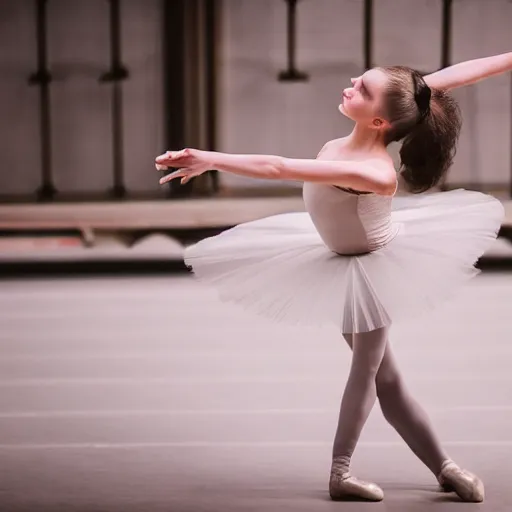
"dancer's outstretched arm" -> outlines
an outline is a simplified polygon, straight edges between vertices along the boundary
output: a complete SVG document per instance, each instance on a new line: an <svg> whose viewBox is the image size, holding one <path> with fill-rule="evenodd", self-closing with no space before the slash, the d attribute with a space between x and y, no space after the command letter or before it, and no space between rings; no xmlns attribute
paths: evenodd
<svg viewBox="0 0 512 512"><path fill-rule="evenodd" d="M156 168L162 170L168 167L180 168L160 180L161 185L173 179L180 179L184 183L208 170L214 169L252 178L301 181L331 184L384 195L393 195L396 185L396 173L392 164L378 159L361 161L349 161L305 159L294 159L271 155L251 155L231 154L186 148L180 151L168 152L156 158Z"/></svg>
<svg viewBox="0 0 512 512"><path fill-rule="evenodd" d="M424 79L428 86L432 88L446 90L472 84L484 79L512 70L512 52L461 62L425 76Z"/></svg>

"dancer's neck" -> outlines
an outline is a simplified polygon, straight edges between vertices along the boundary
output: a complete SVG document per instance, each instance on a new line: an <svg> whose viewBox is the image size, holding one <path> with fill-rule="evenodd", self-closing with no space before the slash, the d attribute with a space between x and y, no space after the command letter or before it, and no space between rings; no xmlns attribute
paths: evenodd
<svg viewBox="0 0 512 512"><path fill-rule="evenodd" d="M386 149L386 145L384 141L384 134L380 131L361 124L356 124L350 134L345 140L347 149L348 148L355 151L368 152L372 152L381 151Z"/></svg>

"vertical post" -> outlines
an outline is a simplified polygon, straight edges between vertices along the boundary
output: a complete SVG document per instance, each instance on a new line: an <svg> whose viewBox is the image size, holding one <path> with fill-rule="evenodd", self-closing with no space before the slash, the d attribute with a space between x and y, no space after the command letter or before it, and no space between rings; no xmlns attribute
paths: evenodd
<svg viewBox="0 0 512 512"><path fill-rule="evenodd" d="M47 57L48 57L47 46L47 0L35 0L36 14L36 33L37 55L37 70L29 78L29 84L39 86L40 116L40 132L42 181L37 193L39 200L48 200L53 199L56 193L56 189L53 183L52 170L51 124L51 117L50 113L51 109L50 86L52 79L48 66Z"/></svg>
<svg viewBox="0 0 512 512"><path fill-rule="evenodd" d="M112 102L111 106L112 124L112 141L113 185L111 193L115 198L121 198L125 196L126 192L124 181L123 134L123 114L122 81L128 78L128 71L122 62L121 51L121 32L120 9L120 0L109 0L110 57L111 65L109 70L100 77L100 82L108 83L112 83Z"/></svg>
<svg viewBox="0 0 512 512"><path fill-rule="evenodd" d="M279 73L278 77L279 81L289 82L298 81L305 81L309 78L307 74L298 70L296 66L295 58L296 54L296 18L297 4L298 0L285 0L287 4L287 68Z"/></svg>
<svg viewBox="0 0 512 512"><path fill-rule="evenodd" d="M219 21L219 4L218 0L206 0L205 11L205 45L206 87L206 127L207 149L211 151L215 151L217 144L216 136L217 96L217 79L216 75L217 59L218 37L217 29ZM213 169L210 173L212 183L213 191L218 193L219 187L219 172Z"/></svg>
<svg viewBox="0 0 512 512"><path fill-rule="evenodd" d="M510 173L509 192L510 198L512 198L512 138L511 136L510 143L510 149L509 153L510 157ZM509 73L510 81L511 99L512 97L512 73ZM510 119L512 122L512 113L511 111Z"/></svg>
<svg viewBox="0 0 512 512"><path fill-rule="evenodd" d="M184 49L185 28L184 23L185 18L184 14L185 8L184 0L164 0L162 25L163 33L163 58L165 105L165 124L167 149L181 149L185 146L184 133L185 112L184 107L185 101L184 80L183 82L185 56Z"/></svg>
<svg viewBox="0 0 512 512"><path fill-rule="evenodd" d="M366 70L370 69L373 65L373 0L364 0L363 25L363 41L364 63L364 69Z"/></svg>
<svg viewBox="0 0 512 512"><path fill-rule="evenodd" d="M163 67L164 73L166 146L166 150L175 150L190 146L208 150L216 150L216 72L218 41L217 24L219 20L219 0L164 0L162 21L163 25ZM218 191L218 172L212 171L201 177L196 178L182 186L178 180L171 181L168 187L169 195L175 198L189 196L196 191L200 193Z"/></svg>
<svg viewBox="0 0 512 512"><path fill-rule="evenodd" d="M451 58L452 20L452 0L443 0L442 11L442 37L441 60L441 69L446 67L450 65Z"/></svg>
<svg viewBox="0 0 512 512"><path fill-rule="evenodd" d="M442 69L449 66L451 61L452 17L452 0L442 0L441 39L441 48L440 69ZM440 190L446 190L449 188L443 180L440 186Z"/></svg>
<svg viewBox="0 0 512 512"><path fill-rule="evenodd" d="M162 27L163 35L163 55L164 87L165 93L164 106L166 141L166 150L177 150L185 147L185 60L187 56L185 50L186 27L185 20L185 0L164 0L163 7ZM184 185L180 185L179 180L172 180L168 189L170 194L176 193L182 195L190 193L193 186L193 180Z"/></svg>

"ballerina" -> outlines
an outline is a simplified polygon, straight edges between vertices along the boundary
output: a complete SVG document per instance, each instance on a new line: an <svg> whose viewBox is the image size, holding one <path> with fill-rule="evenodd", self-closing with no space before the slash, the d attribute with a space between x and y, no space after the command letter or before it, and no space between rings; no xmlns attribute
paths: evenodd
<svg viewBox="0 0 512 512"><path fill-rule="evenodd" d="M239 155L190 149L170 151L156 158L156 169L179 168L161 179L161 185L175 178L184 183L210 169L256 178L302 181L306 212L282 214L245 223L194 244L185 250L185 261L197 277L217 288L220 298L276 321L308 325L336 324L352 351L351 367L343 395L333 446L329 488L331 499L354 497L378 502L385 496L378 485L358 479L350 473L350 461L363 428L377 397L384 415L416 455L430 469L444 490L453 491L464 501L479 502L484 499L484 483L475 475L457 465L444 450L425 411L410 394L397 367L388 339L391 322L407 318L441 303L478 272L474 264L496 238L503 218L503 208L499 200L478 192L462 190L424 194L443 180L452 163L461 126L459 107L448 91L512 69L512 52L464 62L425 76L410 68L401 66L372 68L352 81L352 86L343 91L339 112L356 122L350 135L326 142L316 159L295 159L272 155ZM398 182L393 161L387 150L392 141L401 141L399 173L413 195L395 198Z"/></svg>

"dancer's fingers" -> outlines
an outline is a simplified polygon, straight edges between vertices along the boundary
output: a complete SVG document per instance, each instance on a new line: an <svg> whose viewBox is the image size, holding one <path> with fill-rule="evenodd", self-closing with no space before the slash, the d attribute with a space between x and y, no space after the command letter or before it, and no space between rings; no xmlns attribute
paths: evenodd
<svg viewBox="0 0 512 512"><path fill-rule="evenodd" d="M168 151L165 153L156 157L155 164L159 165L163 165L169 167L178 167L184 165L186 159L191 155L191 151L188 149L184 149L179 151Z"/></svg>
<svg viewBox="0 0 512 512"><path fill-rule="evenodd" d="M162 185L176 178L182 177L186 177L187 175L185 170L183 169L178 169L178 170L171 173L165 176L158 181Z"/></svg>

